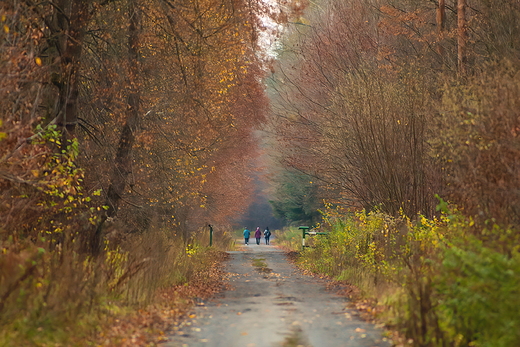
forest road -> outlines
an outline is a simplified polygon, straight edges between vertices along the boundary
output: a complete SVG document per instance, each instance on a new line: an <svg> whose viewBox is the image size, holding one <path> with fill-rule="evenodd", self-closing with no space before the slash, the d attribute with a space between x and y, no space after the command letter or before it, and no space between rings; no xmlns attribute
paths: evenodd
<svg viewBox="0 0 520 347"><path fill-rule="evenodd" d="M228 273L230 288L220 293L211 299L200 303L187 318L176 326L163 346L174 347L188 346L227 347L295 347L299 346L326 347L346 346L351 347L388 347L392 344L382 336L382 331L373 325L360 319L356 311L347 307L347 299L328 290L323 282L312 277L304 275L288 261L284 252L273 245L262 245L250 244L230 253L230 259L226 262L225 269Z"/></svg>

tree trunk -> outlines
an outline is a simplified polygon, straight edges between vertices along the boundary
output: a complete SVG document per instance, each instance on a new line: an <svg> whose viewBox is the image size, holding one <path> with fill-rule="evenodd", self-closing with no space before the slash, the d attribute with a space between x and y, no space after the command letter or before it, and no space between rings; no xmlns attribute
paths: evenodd
<svg viewBox="0 0 520 347"><path fill-rule="evenodd" d="M437 26L438 30L438 34L437 51L443 61L444 61L445 51L443 45L442 47L443 36L444 38L445 24L445 0L439 0L437 9L436 18Z"/></svg>
<svg viewBox="0 0 520 347"><path fill-rule="evenodd" d="M89 0L63 0L58 3L56 18L57 25L61 36L57 43L57 47L60 55L60 63L61 67L60 74L56 81L59 88L58 105L55 121L56 124L66 130L69 134L73 135L77 124L77 107L79 92L79 78L80 62L86 29L90 17L89 6Z"/></svg>
<svg viewBox="0 0 520 347"><path fill-rule="evenodd" d="M457 54L458 68L459 76L465 76L467 72L467 54L466 50L467 40L467 33L466 10L466 0L458 0L457 5L457 17L458 27L457 34L458 50Z"/></svg>
<svg viewBox="0 0 520 347"><path fill-rule="evenodd" d="M439 0L438 3L436 19L439 33L441 33L444 31L445 27L445 0Z"/></svg>
<svg viewBox="0 0 520 347"><path fill-rule="evenodd" d="M139 42L138 34L140 22L139 14L137 8L137 0L130 1L129 18L128 61L128 85L129 90L127 98L127 111L126 122L122 130L115 161L115 168L112 174L111 183L108 192L108 203L109 209L107 213L109 217L114 216L117 212L120 201L126 187L127 177L131 172L132 150L135 139L135 132L138 122L139 114L140 92L137 79L138 69L138 50Z"/></svg>
<svg viewBox="0 0 520 347"><path fill-rule="evenodd" d="M139 119L140 89L138 83L138 58L140 15L137 4L138 0L131 0L129 8L129 24L128 47L128 89L126 117L125 123L121 132L115 159L115 166L111 176L110 184L108 189L106 205L108 206L108 210L99 223L91 243L92 251L94 255L98 254L101 250L102 242L102 233L104 222L110 217L114 217L117 213L121 199L127 186L127 179L132 170L132 151L135 140L135 133Z"/></svg>

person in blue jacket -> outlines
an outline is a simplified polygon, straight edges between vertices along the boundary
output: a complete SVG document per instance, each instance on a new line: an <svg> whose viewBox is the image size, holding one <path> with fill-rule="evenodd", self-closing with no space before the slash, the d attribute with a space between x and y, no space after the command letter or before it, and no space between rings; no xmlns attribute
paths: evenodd
<svg viewBox="0 0 520 347"><path fill-rule="evenodd" d="M243 233L245 241L245 245L248 245L250 236L250 231L246 228L248 227L245 227Z"/></svg>

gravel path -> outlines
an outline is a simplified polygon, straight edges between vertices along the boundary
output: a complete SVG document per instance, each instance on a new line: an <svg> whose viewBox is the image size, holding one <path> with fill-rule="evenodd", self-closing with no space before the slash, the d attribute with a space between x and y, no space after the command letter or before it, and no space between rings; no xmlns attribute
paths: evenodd
<svg viewBox="0 0 520 347"><path fill-rule="evenodd" d="M347 307L347 299L328 291L322 282L303 274L287 261L285 253L274 246L252 244L242 247L242 251L230 252L231 258L226 264L226 269L229 273L231 287L210 300L200 303L186 319L178 325L164 346L171 347L192 346L225 347L295 347L299 346L328 347L348 346L353 347L388 347L392 344L382 337L382 331L360 319L356 311Z"/></svg>

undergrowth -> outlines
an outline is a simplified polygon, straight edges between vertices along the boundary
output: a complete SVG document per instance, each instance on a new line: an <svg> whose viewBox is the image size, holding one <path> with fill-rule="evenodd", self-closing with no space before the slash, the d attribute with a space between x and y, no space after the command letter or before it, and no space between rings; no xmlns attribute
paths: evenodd
<svg viewBox="0 0 520 347"><path fill-rule="evenodd" d="M16 208L9 206L10 214L4 217L0 226L0 346L84 346L88 345L137 346L156 340L153 334L144 333L140 327L152 327L149 317L164 317L153 321L168 321L168 316L176 316L193 295L203 296L212 290L208 285L218 288L214 276L220 274L216 268L222 255L216 250L227 250L232 244L232 235L222 230L216 230L213 247L209 248L209 236L206 229L193 232L187 241L175 236L173 231L151 225L146 232L128 232L122 223L113 222L107 229L104 247L100 253L89 251L89 232L98 225L101 216L108 207L102 204L101 190L86 192L83 181L85 174L75 163L79 152L77 139L63 140L56 128L50 127L35 140L33 150L43 155L34 156L41 170L33 170L34 183L11 187L9 193ZM156 333L161 336L160 328Z"/></svg>
<svg viewBox="0 0 520 347"><path fill-rule="evenodd" d="M490 222L488 228L479 230L471 218L464 217L460 212L448 210L442 199L438 209L444 210L441 218L433 219L418 216L413 220L404 215L395 218L376 211L370 212L361 211L353 215L328 206L323 212L325 222L320 229L329 231L327 237L314 237L314 246L301 249L301 235L297 236L295 230L289 230L285 236L278 239L287 247L299 250L298 264L306 270L327 275L341 281L345 281L359 288L365 297L374 301L376 306L373 312L380 312L378 318L399 331L404 338L401 345L422 346L452 346L511 347L520 345L520 288L520 257L518 237L515 231L502 228Z"/></svg>
<svg viewBox="0 0 520 347"><path fill-rule="evenodd" d="M85 346L90 345L135 346L147 345L161 341L169 324L189 306L194 297L206 297L218 289L221 276L218 266L223 256L221 251L201 245L196 236L186 245L168 238L166 233L158 231L145 237L135 236L124 245L112 248L107 243L103 258L95 259L82 256L64 243L60 252L50 251L45 244L3 242L0 263L2 286L0 300L0 346Z"/></svg>

